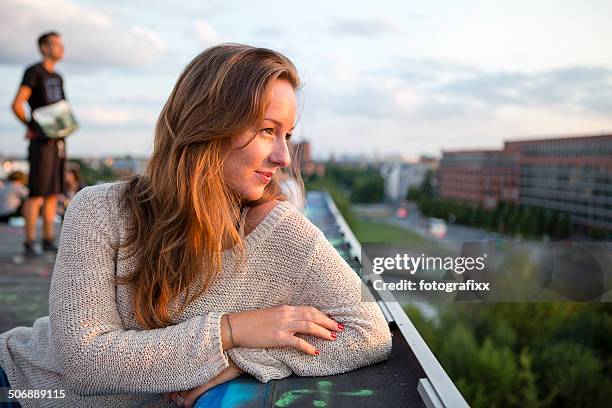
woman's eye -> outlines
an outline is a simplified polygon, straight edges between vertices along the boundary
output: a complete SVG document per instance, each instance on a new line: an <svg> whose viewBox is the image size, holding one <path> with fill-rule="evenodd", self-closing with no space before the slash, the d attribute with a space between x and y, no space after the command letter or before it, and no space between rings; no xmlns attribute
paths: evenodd
<svg viewBox="0 0 612 408"><path fill-rule="evenodd" d="M274 129L272 128L265 128L261 130L263 131L262 132L272 135L274 134Z"/></svg>
<svg viewBox="0 0 612 408"><path fill-rule="evenodd" d="M293 134L286 134L286 140L289 141L291 139L292 135Z"/></svg>

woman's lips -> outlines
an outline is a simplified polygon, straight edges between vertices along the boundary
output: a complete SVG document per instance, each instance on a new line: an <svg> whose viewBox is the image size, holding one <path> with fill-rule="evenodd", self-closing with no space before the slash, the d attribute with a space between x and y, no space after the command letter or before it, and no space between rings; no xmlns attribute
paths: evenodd
<svg viewBox="0 0 612 408"><path fill-rule="evenodd" d="M266 183L266 184L270 182L272 177L270 173L263 173L256 171L255 172L262 181L262 182Z"/></svg>

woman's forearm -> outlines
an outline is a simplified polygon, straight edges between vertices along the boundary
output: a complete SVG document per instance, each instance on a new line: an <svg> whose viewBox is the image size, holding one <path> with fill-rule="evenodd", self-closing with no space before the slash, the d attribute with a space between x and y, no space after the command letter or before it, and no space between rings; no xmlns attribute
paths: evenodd
<svg viewBox="0 0 612 408"><path fill-rule="evenodd" d="M338 332L336 340L328 340L308 335L298 335L320 350L320 355L312 356L291 348L269 348L260 350L237 347L228 351L229 356L243 369L263 382L288 376L292 373L303 376L318 376L338 374L383 361L390 355L392 340L388 325L377 303L358 277L321 233L312 256L312 262L299 289L300 293L295 297L296 304L316 307L334 320L344 325L344 330Z"/></svg>
<svg viewBox="0 0 612 408"><path fill-rule="evenodd" d="M359 306L343 310L329 310L331 317L344 323L344 330L338 333L336 340L327 340L312 336L299 334L304 339L318 348L321 353L317 356L312 356L295 349L289 348L250 349L238 347L228 351L229 357L234 360L237 365L264 383L270 380L285 378L293 373L300 376L324 376L342 373L386 360L391 352L391 336L386 322L376 303L364 302Z"/></svg>

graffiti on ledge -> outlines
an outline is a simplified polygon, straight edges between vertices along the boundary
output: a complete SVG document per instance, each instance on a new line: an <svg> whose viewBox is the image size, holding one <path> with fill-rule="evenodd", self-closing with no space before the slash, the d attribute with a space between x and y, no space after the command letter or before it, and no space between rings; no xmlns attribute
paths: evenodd
<svg viewBox="0 0 612 408"><path fill-rule="evenodd" d="M313 406L319 408L328 407L329 399L332 396L361 397L368 397L373 395L374 391L367 389L362 389L354 391L342 392L335 392L331 391L332 386L332 382L328 381L317 381L317 389L298 389L286 392L276 401L275 406L278 407L288 407L295 402L303 398L311 398L313 401Z"/></svg>

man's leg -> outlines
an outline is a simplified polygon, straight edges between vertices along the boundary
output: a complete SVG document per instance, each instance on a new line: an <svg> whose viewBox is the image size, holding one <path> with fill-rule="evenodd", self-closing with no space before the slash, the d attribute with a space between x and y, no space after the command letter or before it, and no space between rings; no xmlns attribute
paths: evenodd
<svg viewBox="0 0 612 408"><path fill-rule="evenodd" d="M44 198L43 211L43 240L54 241L55 239L55 220L57 213L57 209L58 195L51 195Z"/></svg>
<svg viewBox="0 0 612 408"><path fill-rule="evenodd" d="M35 248L36 230L36 224L43 201L43 196L32 196L34 197L29 197L24 201L22 209L22 214L26 221L25 228L24 253L26 257L37 257L43 255Z"/></svg>
<svg viewBox="0 0 612 408"><path fill-rule="evenodd" d="M43 202L43 196L27 197L22 209L25 220L25 240L28 242L34 242L36 238L36 222L38 217L40 213L40 209Z"/></svg>
<svg viewBox="0 0 612 408"><path fill-rule="evenodd" d="M43 234L42 247L44 251L50 251L57 252L57 247L54 242L55 240L55 219L57 215L57 209L58 195L54 194L45 197L43 207Z"/></svg>

